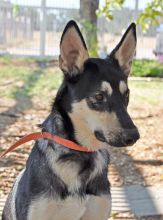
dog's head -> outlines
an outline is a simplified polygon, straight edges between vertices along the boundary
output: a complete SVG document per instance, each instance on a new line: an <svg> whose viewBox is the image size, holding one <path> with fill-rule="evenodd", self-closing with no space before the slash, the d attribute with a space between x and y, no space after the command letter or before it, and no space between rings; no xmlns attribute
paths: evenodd
<svg viewBox="0 0 163 220"><path fill-rule="evenodd" d="M64 73L64 85L60 91L64 89L64 92L59 92L56 98L65 117L66 114L67 123L71 123L71 127L73 130L74 139L79 143L87 147L95 149L106 147L109 145L118 147L132 145L139 139L139 134L137 129L130 117L127 111L127 108L129 100L129 91L127 81L135 51L136 45L136 29L135 24L131 24L122 38L120 42L106 59L94 58L89 58L87 48L81 33L77 25L74 21L70 21L66 27L61 38L59 64L61 69Z"/></svg>

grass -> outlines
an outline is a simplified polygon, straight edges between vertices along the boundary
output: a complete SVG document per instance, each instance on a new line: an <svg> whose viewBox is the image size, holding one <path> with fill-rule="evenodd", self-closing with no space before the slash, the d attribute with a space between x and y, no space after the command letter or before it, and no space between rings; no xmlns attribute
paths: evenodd
<svg viewBox="0 0 163 220"><path fill-rule="evenodd" d="M131 92L131 104L133 104L139 102L140 107L142 105L148 104L152 106L154 106L159 105L163 103L163 81L129 81L129 85Z"/></svg>
<svg viewBox="0 0 163 220"><path fill-rule="evenodd" d="M1 63L2 63L2 59L0 59L0 98L2 97L15 98L19 98L19 96L45 96L45 97L52 91L58 88L59 84L60 84L62 79L62 75L60 71L58 69L54 68L42 69L36 65L29 66L27 65L23 66L19 64L20 65L15 65L15 63L12 63L10 59L9 60L5 59L5 64L3 59L3 66ZM31 63L29 60L27 62ZM19 62L21 62L20 59ZM23 62L24 64L24 59Z"/></svg>
<svg viewBox="0 0 163 220"><path fill-rule="evenodd" d="M39 100L51 100L54 95L54 91L58 88L61 83L62 79L62 75L58 68L45 68L41 69L38 65L37 61L30 60L30 59L26 60L22 59L16 64L9 58L0 58L0 98L4 97L6 98L19 99L19 97L26 97L30 98L35 97L42 98ZM163 82L159 81L153 81L149 82L143 81L130 81L131 99L131 103L139 102L143 105L144 104L157 105L163 102Z"/></svg>
<svg viewBox="0 0 163 220"><path fill-rule="evenodd" d="M32 62L45 62L49 61L49 58L44 57L46 58L36 57L29 57L23 58L25 57L20 57L16 59L15 59L11 56L6 55L4 56L0 56L0 62L6 63L9 64L7 63L12 63L14 59L15 61L18 60L20 62L27 62L25 63Z"/></svg>
<svg viewBox="0 0 163 220"><path fill-rule="evenodd" d="M156 62L158 61L152 60L143 59L141 60L136 60L133 62L133 66L131 75L133 76L146 77L163 77L163 64Z"/></svg>
<svg viewBox="0 0 163 220"><path fill-rule="evenodd" d="M37 83L31 90L31 94L34 95L39 95L37 94L44 95L48 95L49 92L53 92L52 91L57 89L61 83L62 81L62 75L60 71L56 68L52 68L48 69L45 69L39 79Z"/></svg>

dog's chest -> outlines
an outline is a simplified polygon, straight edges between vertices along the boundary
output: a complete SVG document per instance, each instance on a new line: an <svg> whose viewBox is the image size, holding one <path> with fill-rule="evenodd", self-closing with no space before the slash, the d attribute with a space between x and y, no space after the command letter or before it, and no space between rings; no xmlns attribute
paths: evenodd
<svg viewBox="0 0 163 220"><path fill-rule="evenodd" d="M64 200L56 200L48 198L40 197L39 199L32 202L29 208L28 216L27 220L37 220L35 219L44 220L77 220L81 218L85 211L88 198L82 199L78 197L73 197L69 196Z"/></svg>
<svg viewBox="0 0 163 220"><path fill-rule="evenodd" d="M95 156L96 157L94 157L90 159L88 158L85 160L82 158L81 162L79 157L67 158L65 160L63 156L61 160L58 160L58 157L55 158L50 156L53 154L48 154L48 158L49 164L55 174L65 183L68 188L68 191L71 193L77 192L80 189L90 181L99 175L102 175L105 166L106 168L107 166L106 155L105 155L101 152L97 152Z"/></svg>

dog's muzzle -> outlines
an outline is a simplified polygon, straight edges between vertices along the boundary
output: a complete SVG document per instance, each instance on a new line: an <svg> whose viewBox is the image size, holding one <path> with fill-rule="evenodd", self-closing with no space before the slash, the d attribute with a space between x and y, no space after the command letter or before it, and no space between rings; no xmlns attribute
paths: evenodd
<svg viewBox="0 0 163 220"><path fill-rule="evenodd" d="M119 147L132 146L140 137L140 135L137 128L136 127L132 129L124 129L120 131L115 131L108 134L108 137L105 137L102 131L95 131L94 133L96 137L99 141L104 142L110 145L115 147ZM112 138L109 137L111 136Z"/></svg>

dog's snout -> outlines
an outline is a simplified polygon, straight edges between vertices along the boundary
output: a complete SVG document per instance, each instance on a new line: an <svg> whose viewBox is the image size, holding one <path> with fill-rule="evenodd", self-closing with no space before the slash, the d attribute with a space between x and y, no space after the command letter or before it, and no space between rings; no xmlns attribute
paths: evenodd
<svg viewBox="0 0 163 220"><path fill-rule="evenodd" d="M131 130L127 130L124 136L124 143L126 146L133 145L140 137L140 135L137 129L129 129Z"/></svg>

